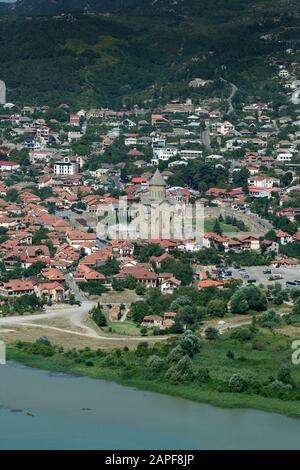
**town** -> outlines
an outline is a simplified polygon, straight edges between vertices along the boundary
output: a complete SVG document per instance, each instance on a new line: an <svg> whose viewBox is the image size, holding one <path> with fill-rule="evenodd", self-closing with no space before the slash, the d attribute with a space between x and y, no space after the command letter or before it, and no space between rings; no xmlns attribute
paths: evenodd
<svg viewBox="0 0 300 470"><path fill-rule="evenodd" d="M275 108L272 103L257 102L245 103L240 110L233 107L232 100L237 89L233 84L229 101L218 99L198 102L174 100L165 106L155 110L136 108L123 110L95 109L73 111L63 103L55 109L48 106L18 106L6 102L5 85L2 81L0 188L1 272L1 315L6 326L21 314L23 326L28 312L45 310L56 319L75 308L83 310L76 334L90 332L94 342L100 333L89 325L85 306L97 302L104 312L98 327L107 327L105 335L115 344L118 334L132 336L148 337L159 333L175 333L220 317L229 317L215 324L219 332L235 325L234 312L243 314L252 308L233 307L235 293L248 288L263 290L271 303L280 296L279 305L292 302L291 293L300 287L299 265L300 261L300 155L300 109L293 103ZM115 208L123 198L130 205L148 201L173 204L201 203L204 208L204 225L201 241L160 237L137 239L100 240L97 235L97 224L110 207ZM173 306L181 297L206 290L209 303L202 313L179 313ZM279 65L277 80L298 90L287 69ZM7 340L19 338L22 327L9 331L5 326L1 335ZM191 89L208 86L203 79L194 79L189 84ZM160 307L146 300L156 296Z"/></svg>

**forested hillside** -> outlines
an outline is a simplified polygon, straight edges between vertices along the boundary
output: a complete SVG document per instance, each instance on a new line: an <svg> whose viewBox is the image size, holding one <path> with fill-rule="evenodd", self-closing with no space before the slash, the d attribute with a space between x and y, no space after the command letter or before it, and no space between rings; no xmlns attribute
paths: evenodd
<svg viewBox="0 0 300 470"><path fill-rule="evenodd" d="M148 102L164 102L179 96L183 98L196 94L188 86L189 81L196 77L213 80L211 93L220 87L219 76L234 81L240 89L237 100L249 95L260 96L264 99L272 98L277 91L277 84L271 80L275 70L272 58L278 58L292 39L297 49L300 38L299 2L255 0L203 0L199 1L183 0L176 3L170 0L88 0L19 0L16 4L0 7L0 51L1 57L0 78L6 81L8 89L8 100L20 103L42 103L57 104L64 102L77 106L121 105Z"/></svg>

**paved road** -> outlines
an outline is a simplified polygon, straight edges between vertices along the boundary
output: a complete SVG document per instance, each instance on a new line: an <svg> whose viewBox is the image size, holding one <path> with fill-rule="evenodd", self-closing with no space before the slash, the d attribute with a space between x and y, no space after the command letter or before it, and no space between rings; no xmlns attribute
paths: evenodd
<svg viewBox="0 0 300 470"><path fill-rule="evenodd" d="M85 301L86 300L75 281L74 281L73 277L71 273L69 273L65 275L65 277L66 283L74 295L76 300L80 302L81 303Z"/></svg>

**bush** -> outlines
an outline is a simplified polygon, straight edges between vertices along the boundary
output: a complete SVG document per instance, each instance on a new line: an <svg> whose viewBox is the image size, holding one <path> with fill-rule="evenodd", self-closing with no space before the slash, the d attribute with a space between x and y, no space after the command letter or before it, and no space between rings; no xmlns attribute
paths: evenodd
<svg viewBox="0 0 300 470"><path fill-rule="evenodd" d="M227 358L232 360L235 359L235 355L233 351L229 350L226 354Z"/></svg>
<svg viewBox="0 0 300 470"><path fill-rule="evenodd" d="M197 380L201 383L205 383L210 381L211 377L210 376L210 372L208 368L199 368L196 376Z"/></svg>
<svg viewBox="0 0 300 470"><path fill-rule="evenodd" d="M266 308L266 297L264 293L256 285L250 285L242 289L240 289L231 297L231 311L234 313L246 313L249 309L253 310L262 311Z"/></svg>
<svg viewBox="0 0 300 470"><path fill-rule="evenodd" d="M136 356L141 357L148 355L149 349L149 347L148 342L144 341L139 343L138 344L135 352Z"/></svg>
<svg viewBox="0 0 300 470"><path fill-rule="evenodd" d="M93 361L89 360L85 362L85 365L88 367L93 367L94 365Z"/></svg>
<svg viewBox="0 0 300 470"><path fill-rule="evenodd" d="M281 324L281 317L274 310L270 310L259 317L257 319L257 323L259 326L272 329Z"/></svg>
<svg viewBox="0 0 300 470"><path fill-rule="evenodd" d="M172 365L167 371L165 375L166 380L170 381L171 383L176 384L180 383L182 379L182 376L176 365Z"/></svg>
<svg viewBox="0 0 300 470"><path fill-rule="evenodd" d="M255 343L254 341L253 348L254 349L258 351L263 351L265 349L265 345L264 343L260 341L256 341Z"/></svg>
<svg viewBox="0 0 300 470"><path fill-rule="evenodd" d="M201 343L200 339L189 330L187 330L183 335L180 341L180 345L182 349L187 355L192 357L195 353L199 352L201 348Z"/></svg>
<svg viewBox="0 0 300 470"><path fill-rule="evenodd" d="M146 327L141 327L140 332L142 336L146 336L148 335L148 331Z"/></svg>
<svg viewBox="0 0 300 470"><path fill-rule="evenodd" d="M229 388L231 392L240 393L246 391L247 387L247 380L244 378L238 373L237 373L233 375L232 375L229 381Z"/></svg>
<svg viewBox="0 0 300 470"><path fill-rule="evenodd" d="M146 288L144 284L143 283L139 283L136 287L136 291L135 289L137 295L145 295L146 291Z"/></svg>
<svg viewBox="0 0 300 470"><path fill-rule="evenodd" d="M42 337L37 338L35 342L37 344L41 344L49 346L51 346L51 342L48 337L44 336L40 336Z"/></svg>
<svg viewBox="0 0 300 470"><path fill-rule="evenodd" d="M253 334L252 333L249 328L243 327L235 329L230 333L230 338L235 339L241 341L247 341L251 339Z"/></svg>
<svg viewBox="0 0 300 470"><path fill-rule="evenodd" d="M177 365L172 365L167 371L165 375L166 379L175 384L179 383L180 382L187 382L193 380L195 377L195 373L192 362L189 356L186 355L180 359Z"/></svg>
<svg viewBox="0 0 300 470"><path fill-rule="evenodd" d="M207 308L207 314L211 316L224 317L227 311L227 306L224 300L216 298L217 299L213 299L208 303Z"/></svg>
<svg viewBox="0 0 300 470"><path fill-rule="evenodd" d="M282 382L283 384L290 385L294 388L295 384L293 377L292 379L291 371L290 367L286 366L284 366L280 368L277 375L278 381Z"/></svg>
<svg viewBox="0 0 300 470"><path fill-rule="evenodd" d="M157 373L162 371L164 367L164 360L159 357L160 356L154 355L152 356L150 356L146 363L147 367L151 372L155 372Z"/></svg>
<svg viewBox="0 0 300 470"><path fill-rule="evenodd" d="M218 339L219 335L219 331L215 328L211 326L210 326L205 329L205 336L207 340L214 340Z"/></svg>
<svg viewBox="0 0 300 470"><path fill-rule="evenodd" d="M51 345L49 345L41 343L29 343L23 342L21 345L20 349L24 351L29 354L40 355L45 357L49 357L54 355L55 353L55 348Z"/></svg>
<svg viewBox="0 0 300 470"><path fill-rule="evenodd" d="M167 357L167 362L170 363L178 363L181 358L183 357L184 353L184 352L180 345L177 346L171 350Z"/></svg>

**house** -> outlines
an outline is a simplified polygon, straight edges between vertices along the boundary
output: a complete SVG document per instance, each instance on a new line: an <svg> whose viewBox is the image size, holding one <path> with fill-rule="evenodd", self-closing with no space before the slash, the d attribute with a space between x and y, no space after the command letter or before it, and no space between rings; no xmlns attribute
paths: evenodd
<svg viewBox="0 0 300 470"><path fill-rule="evenodd" d="M276 230L278 231L275 231L276 237L281 245L285 245L292 242L293 240L293 236L288 233L284 231L280 230Z"/></svg>
<svg viewBox="0 0 300 470"><path fill-rule="evenodd" d="M163 253L162 255L155 257L157 256L151 256L150 258L150 262L154 264L157 269L161 269L161 266L162 262L168 259L175 259L173 258L175 257L168 253Z"/></svg>
<svg viewBox="0 0 300 470"><path fill-rule="evenodd" d="M52 155L48 150L33 150L29 152L30 163L36 164L42 162L48 162L50 159Z"/></svg>
<svg viewBox="0 0 300 470"><path fill-rule="evenodd" d="M253 186L257 188L267 189L272 188L276 185L279 186L280 182L279 178L260 176L251 176L248 180L248 184L249 186Z"/></svg>
<svg viewBox="0 0 300 470"><path fill-rule="evenodd" d="M165 312L164 315L163 323L162 325L162 329L168 329L172 327L175 323L175 317L176 319L177 313L175 312Z"/></svg>
<svg viewBox="0 0 300 470"><path fill-rule="evenodd" d="M133 149L132 149L128 152L128 156L131 157L136 158L140 158L144 157L144 153L142 152L141 152L135 148Z"/></svg>
<svg viewBox="0 0 300 470"><path fill-rule="evenodd" d="M158 278L157 274L153 272L148 270L142 266L141 267L141 263L133 267L130 267L124 268L114 277L118 280L123 280L127 278L128 277L132 277L139 283L145 284L146 288L156 287Z"/></svg>
<svg viewBox="0 0 300 470"><path fill-rule="evenodd" d="M131 179L131 183L134 184L140 185L144 185L148 183L148 178L146 177L134 177Z"/></svg>
<svg viewBox="0 0 300 470"><path fill-rule="evenodd" d="M168 147L164 147L166 148L162 148L153 150L154 157L162 161L167 161L177 155L178 151L176 148Z"/></svg>
<svg viewBox="0 0 300 470"><path fill-rule="evenodd" d="M277 156L276 160L280 162L290 162L292 159L293 158L293 154L288 152L284 152L286 153L279 153Z"/></svg>
<svg viewBox="0 0 300 470"><path fill-rule="evenodd" d="M212 132L216 134L225 135L234 133L235 129L233 125L228 121L223 121L225 122L216 122L211 124L210 128Z"/></svg>
<svg viewBox="0 0 300 470"><path fill-rule="evenodd" d="M242 245L242 249L243 251L248 250L259 251L260 249L260 243L259 239L253 236L242 236L244 237L239 237L239 240Z"/></svg>
<svg viewBox="0 0 300 470"><path fill-rule="evenodd" d="M58 282L53 282L51 283L41 283L36 285L35 287L35 291L38 297L44 300L54 302L62 302L64 299L65 290L63 286Z"/></svg>
<svg viewBox="0 0 300 470"><path fill-rule="evenodd" d="M78 163L76 162L71 161L69 157L64 157L62 160L55 162L54 167L54 174L57 176L68 176L77 174L79 170L78 165Z"/></svg>
<svg viewBox="0 0 300 470"><path fill-rule="evenodd" d="M156 327L160 328L162 325L163 321L161 317L154 315L147 315L149 316L145 316L141 325L147 328L151 328Z"/></svg>
<svg viewBox="0 0 300 470"><path fill-rule="evenodd" d="M160 286L161 293L164 295L171 294L173 294L176 289L180 287L181 283L181 281L175 278L177 277L173 276L165 279L162 279Z"/></svg>
<svg viewBox="0 0 300 470"><path fill-rule="evenodd" d="M297 231L293 236L293 240L296 241L300 242L300 231Z"/></svg>
<svg viewBox="0 0 300 470"><path fill-rule="evenodd" d="M129 257L133 256L134 252L134 247L133 243L130 242L125 240L112 240L110 243L111 248L111 252L114 257Z"/></svg>
<svg viewBox="0 0 300 470"><path fill-rule="evenodd" d="M154 127L161 128L168 127L170 124L169 120L161 114L152 114L151 119L151 125Z"/></svg>
<svg viewBox="0 0 300 470"><path fill-rule="evenodd" d="M123 120L121 124L126 127L130 127L131 128L136 126L136 123L133 121L127 118L128 119Z"/></svg>
<svg viewBox="0 0 300 470"><path fill-rule="evenodd" d="M206 279L198 282L198 289L200 289L214 287L218 289L222 289L224 287L224 283L221 281L214 280L210 279Z"/></svg>
<svg viewBox="0 0 300 470"><path fill-rule="evenodd" d="M70 143L75 140L75 141L80 139L82 137L82 133L79 131L68 131L67 138L68 136L68 142Z"/></svg>
<svg viewBox="0 0 300 470"><path fill-rule="evenodd" d="M65 277L61 270L57 268L46 268L41 271L42 276L49 281L55 281L61 283L62 283L65 281Z"/></svg>
<svg viewBox="0 0 300 470"><path fill-rule="evenodd" d="M290 74L289 71L285 69L281 69L279 72L279 74L278 74L280 78L288 78Z"/></svg>
<svg viewBox="0 0 300 470"><path fill-rule="evenodd" d="M81 123L81 119L79 115L77 114L71 114L69 120L70 125L78 127L80 127Z"/></svg>
<svg viewBox="0 0 300 470"><path fill-rule="evenodd" d="M280 193L282 189L278 188L267 188L269 189L260 188L253 186L249 186L248 189L249 193L249 197L253 197L264 198L264 197L271 198L272 194L272 193L276 192Z"/></svg>
<svg viewBox="0 0 300 470"><path fill-rule="evenodd" d="M183 160L194 160L194 159L202 157L203 153L203 151L201 150L192 150L186 149L180 151L180 155Z"/></svg>
<svg viewBox="0 0 300 470"><path fill-rule="evenodd" d="M272 265L276 267L294 268L298 268L300 265L300 261L296 259L292 258L285 258L283 259L277 259L272 261Z"/></svg>
<svg viewBox="0 0 300 470"><path fill-rule="evenodd" d="M73 274L73 278L75 282L79 282L98 281L102 283L103 283L107 280L106 279L104 275L86 265L80 263L77 269Z"/></svg>
<svg viewBox="0 0 300 470"><path fill-rule="evenodd" d="M29 258L41 258L41 260L44 258L49 258L50 254L49 249L47 245L31 245L23 248L22 253L26 255Z"/></svg>
<svg viewBox="0 0 300 470"><path fill-rule="evenodd" d="M18 170L20 167L20 165L14 162L10 161L5 161L1 160L0 163L0 171L6 171L10 172Z"/></svg>
<svg viewBox="0 0 300 470"><path fill-rule="evenodd" d="M72 246L76 248L79 248L85 244L87 244L87 245L91 244L95 245L96 239L96 234L92 232L93 233L86 232L79 230L73 229L75 230L72 229L68 230L66 236L68 243Z"/></svg>
<svg viewBox="0 0 300 470"><path fill-rule="evenodd" d="M278 243L271 240L270 240L265 239L261 241L261 246L264 247L265 251L265 253L268 253L273 252L278 253L279 251L279 245Z"/></svg>
<svg viewBox="0 0 300 470"><path fill-rule="evenodd" d="M44 125L44 126L39 127L36 131L36 138L40 140L48 140L49 138L50 133L50 129L49 127Z"/></svg>
<svg viewBox="0 0 300 470"><path fill-rule="evenodd" d="M131 136L129 136L125 138L124 142L125 146L136 146L138 142L137 140L137 136L135 135Z"/></svg>
<svg viewBox="0 0 300 470"><path fill-rule="evenodd" d="M153 137L152 140L152 148L155 149L164 148L166 145L166 139L162 137Z"/></svg>
<svg viewBox="0 0 300 470"><path fill-rule="evenodd" d="M32 281L30 280L26 280L26 281L18 279L14 279L7 282L4 282L0 287L0 295L2 295L6 297L13 297L17 296L30 295L34 293L34 285Z"/></svg>

